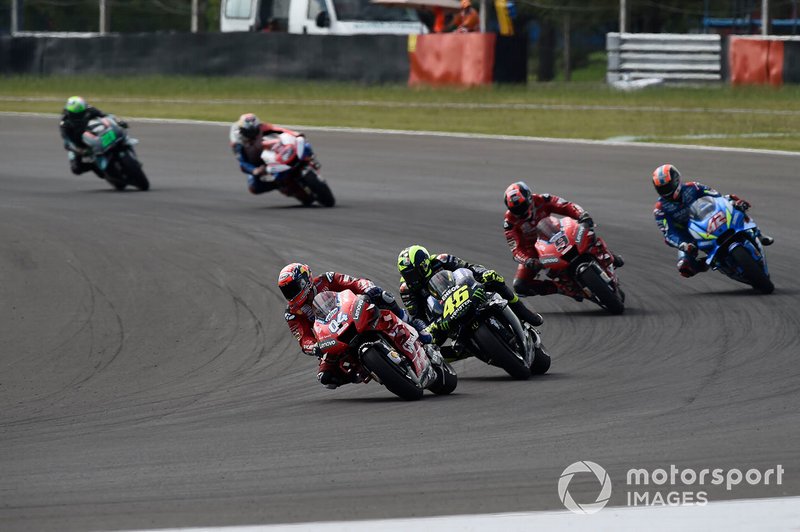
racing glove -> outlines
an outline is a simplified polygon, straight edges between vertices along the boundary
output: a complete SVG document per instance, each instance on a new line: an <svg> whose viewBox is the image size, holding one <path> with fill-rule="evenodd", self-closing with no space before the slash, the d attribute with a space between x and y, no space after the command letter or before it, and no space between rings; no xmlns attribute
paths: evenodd
<svg viewBox="0 0 800 532"><path fill-rule="evenodd" d="M487 301L487 296L484 287L479 287L477 288L476 288L472 295L472 297L478 301L483 302Z"/></svg>
<svg viewBox="0 0 800 532"><path fill-rule="evenodd" d="M262 176L266 174L266 165L262 165L262 166L257 167L253 170L252 175L257 176Z"/></svg>
<svg viewBox="0 0 800 532"><path fill-rule="evenodd" d="M579 216L578 221L579 223L584 224L590 229L594 227L594 223L592 218L589 214L588 212L584 212Z"/></svg>
<svg viewBox="0 0 800 532"><path fill-rule="evenodd" d="M694 243L686 242L681 242L678 247L679 250L687 254L692 256L696 255L698 250L696 245Z"/></svg>
<svg viewBox="0 0 800 532"><path fill-rule="evenodd" d="M310 356L315 356L320 359L323 355L323 353L318 343L317 343L310 349L311 350L305 353L309 355Z"/></svg>
<svg viewBox="0 0 800 532"><path fill-rule="evenodd" d="M529 269L534 270L539 270L540 268L540 262L535 258L530 258L525 261L524 266Z"/></svg>
<svg viewBox="0 0 800 532"><path fill-rule="evenodd" d="M733 206L734 208L743 212L747 211L751 206L751 204L745 200L741 199L736 194L730 194L726 197L733 202Z"/></svg>
<svg viewBox="0 0 800 532"><path fill-rule="evenodd" d="M505 278L499 274L494 270L486 270L481 277L481 281L484 283L492 282L503 283Z"/></svg>

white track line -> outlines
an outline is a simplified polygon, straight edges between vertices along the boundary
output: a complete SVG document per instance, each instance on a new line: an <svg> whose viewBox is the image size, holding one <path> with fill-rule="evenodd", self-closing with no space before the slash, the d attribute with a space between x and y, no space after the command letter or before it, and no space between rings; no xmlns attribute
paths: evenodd
<svg viewBox="0 0 800 532"><path fill-rule="evenodd" d="M722 530L727 531L750 530L762 532L797 530L800 525L800 497L753 499L713 502L705 506L619 507L606 508L593 515L579 515L563 511L487 514L395 519L267 525L145 530L135 532L376 532L401 532L434 530L438 532L474 532L483 531L528 532L534 530L545 530L549 532L596 531L635 532L646 530L650 532L697 531Z"/></svg>
<svg viewBox="0 0 800 532"><path fill-rule="evenodd" d="M599 140L541 137L448 132L381 129L325 126L289 125L285 126L293 130L309 131L354 133L436 137L512 141L575 145L618 146L622 147L653 148L726 152L731 153L743 153L800 157L800 152L760 149L676 144L665 143L637 142L610 140ZM125 117L129 120L161 124L230 126L232 122L228 122L180 119ZM21 112L0 112L0 116L37 117L58 118L59 114L47 113Z"/></svg>
<svg viewBox="0 0 800 532"><path fill-rule="evenodd" d="M95 97L93 101L112 103L157 103L191 105L298 105L326 107L331 105L351 107L449 109L494 110L541 110L564 111L603 111L636 112L739 114L778 116L800 116L800 110L733 108L681 107L598 105L511 103L440 102L412 102L357 100L295 99L206 99ZM46 96L40 97L12 96L0 96L0 101L9 102L61 102L63 98Z"/></svg>

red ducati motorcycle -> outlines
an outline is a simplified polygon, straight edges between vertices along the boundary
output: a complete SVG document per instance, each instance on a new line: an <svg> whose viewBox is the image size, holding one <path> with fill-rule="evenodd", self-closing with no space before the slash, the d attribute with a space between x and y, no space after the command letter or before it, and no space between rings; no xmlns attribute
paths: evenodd
<svg viewBox="0 0 800 532"><path fill-rule="evenodd" d="M318 345L327 361L337 363L342 372L349 375L358 375L361 382L377 381L400 398L407 400L422 399L425 388L438 395L450 394L457 387L457 374L443 358L435 345L422 345L415 330L406 324L396 328L397 319L390 311L378 308L363 295L357 295L349 290L340 292L325 291L316 295L313 302L315 317L314 332L318 340Z"/></svg>
<svg viewBox="0 0 800 532"><path fill-rule="evenodd" d="M600 252L595 245L595 234L593 230L571 218L558 218L551 216L541 220L537 227L540 237L535 245L541 265L545 270L546 275L558 285L561 292L582 294L614 315L623 313L625 296L621 288L610 257L601 257Z"/></svg>

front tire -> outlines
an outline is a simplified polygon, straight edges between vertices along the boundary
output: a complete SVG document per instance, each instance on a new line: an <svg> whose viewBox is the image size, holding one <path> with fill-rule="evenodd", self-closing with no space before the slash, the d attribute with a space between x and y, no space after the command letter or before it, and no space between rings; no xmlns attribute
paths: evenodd
<svg viewBox="0 0 800 532"><path fill-rule="evenodd" d="M743 271L743 277L755 288L765 294L771 294L774 290L774 285L769 277L745 247L738 246L731 253L732 258Z"/></svg>
<svg viewBox="0 0 800 532"><path fill-rule="evenodd" d="M505 371L513 378L519 380L525 380L529 378L531 374L530 369L517 354L512 351L504 342L497 338L493 332L483 323L474 333L474 338L482 352L490 360L492 365L499 367Z"/></svg>
<svg viewBox="0 0 800 532"><path fill-rule="evenodd" d="M142 191L145 191L149 189L149 181L143 171L140 163L130 152L120 153L119 160L125 179L128 183Z"/></svg>
<svg viewBox="0 0 800 532"><path fill-rule="evenodd" d="M335 199L329 186L326 182L320 179L314 171L309 170L304 174L304 179L318 202L325 207L333 207L335 204Z"/></svg>
<svg viewBox="0 0 800 532"><path fill-rule="evenodd" d="M371 372L375 374L383 385L390 391L402 399L409 401L418 400L422 398L424 392L422 388L417 385L408 377L400 366L389 360L388 348L380 344L372 344L361 357L363 365ZM410 368L405 371L412 371Z"/></svg>
<svg viewBox="0 0 800 532"><path fill-rule="evenodd" d="M440 366L433 366L437 376L436 383L428 387L431 392L437 395L447 395L451 393L456 389L458 382L458 378L450 363L445 362Z"/></svg>
<svg viewBox="0 0 800 532"><path fill-rule="evenodd" d="M578 275L580 283L591 291L604 307L612 314L618 315L624 313L624 304L619 294L614 292L604 280L600 276L591 265Z"/></svg>

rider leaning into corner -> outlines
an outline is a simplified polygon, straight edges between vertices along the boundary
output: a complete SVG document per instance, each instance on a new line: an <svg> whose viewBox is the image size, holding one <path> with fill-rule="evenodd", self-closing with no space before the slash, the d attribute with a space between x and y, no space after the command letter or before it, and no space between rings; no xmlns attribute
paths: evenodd
<svg viewBox="0 0 800 532"><path fill-rule="evenodd" d="M652 175L652 182L660 197L654 207L654 217L664 237L666 244L679 250L677 266L679 273L684 277L691 277L698 273L707 271L708 265L703 261L697 259L698 248L688 229L691 206L698 199L705 196L717 197L721 195L715 190L698 182L690 182L682 183L680 173L676 167L670 164L664 164L655 169ZM750 208L750 203L733 194L725 196L733 202L733 207L744 212ZM769 246L775 241L772 237L759 233L758 238L762 245Z"/></svg>
<svg viewBox="0 0 800 532"><path fill-rule="evenodd" d="M230 144L242 172L248 175L248 189L253 194L261 194L278 188L279 183L275 175L270 175L268 168L262 157L262 153L265 149L263 142L266 135L286 133L299 137L301 134L288 129L261 122L255 114L248 113L243 115L230 127ZM314 155L310 143L306 142L305 146L309 154L309 163L312 168L319 171L320 165Z"/></svg>
<svg viewBox="0 0 800 532"><path fill-rule="evenodd" d="M368 279L352 277L342 273L330 272L314 277L307 264L293 263L282 268L278 278L278 286L288 303L284 317L292 333L298 341L304 354L320 357L318 379L321 384L332 389L344 384L363 381L366 376L353 371L344 374L337 363L331 363L321 354L313 328L315 318L312 304L315 296L321 292L350 290L355 293L364 295L379 308L391 311L384 315L383 321L379 326L392 340L396 348L412 358L415 353L409 353L403 345L411 338L418 338L424 343L430 343L431 337L424 329L424 322L411 323L421 329L420 333L407 323L410 319L408 313L399 306L392 294L384 290Z"/></svg>
<svg viewBox="0 0 800 532"><path fill-rule="evenodd" d="M71 170L73 174L78 175L93 169L99 177L104 177L96 168L92 162L84 162L83 157L89 148L84 143L82 137L90 120L96 118L109 116L95 107L88 105L85 99L79 96L72 96L67 100L61 116L59 127L64 146L67 151ZM128 124L124 121L117 119L117 123L120 127L127 128Z"/></svg>
<svg viewBox="0 0 800 532"><path fill-rule="evenodd" d="M520 181L512 184L506 189L504 198L507 209L504 220L504 230L507 242L511 249L514 260L519 263L513 285L515 291L522 295L547 295L560 292L558 285L552 280L537 278L543 268L540 262L535 245L539 238L538 225L541 220L551 215L556 214L575 219L580 223L587 225L589 229L594 227L593 219L581 206L549 194L533 194L531 188L525 183ZM604 266L620 267L625 263L621 257L610 252L603 239L596 237L595 244L598 260L602 261ZM583 298L582 293L564 293L580 302Z"/></svg>
<svg viewBox="0 0 800 532"><path fill-rule="evenodd" d="M447 323L428 315L426 300L429 295L428 282L435 273L442 270L454 271L460 268L465 268L472 271L476 281L484 284L485 289L496 293L508 301L511 309L521 321L537 327L543 323L542 316L529 310L514 292L506 285L502 276L494 270L488 269L481 265L469 263L453 255L442 254L432 257L426 249L419 245L413 245L402 250L398 257L398 269L402 277L400 288L401 299L412 318L429 322L428 330L436 340L443 338L445 331L439 329Z"/></svg>

